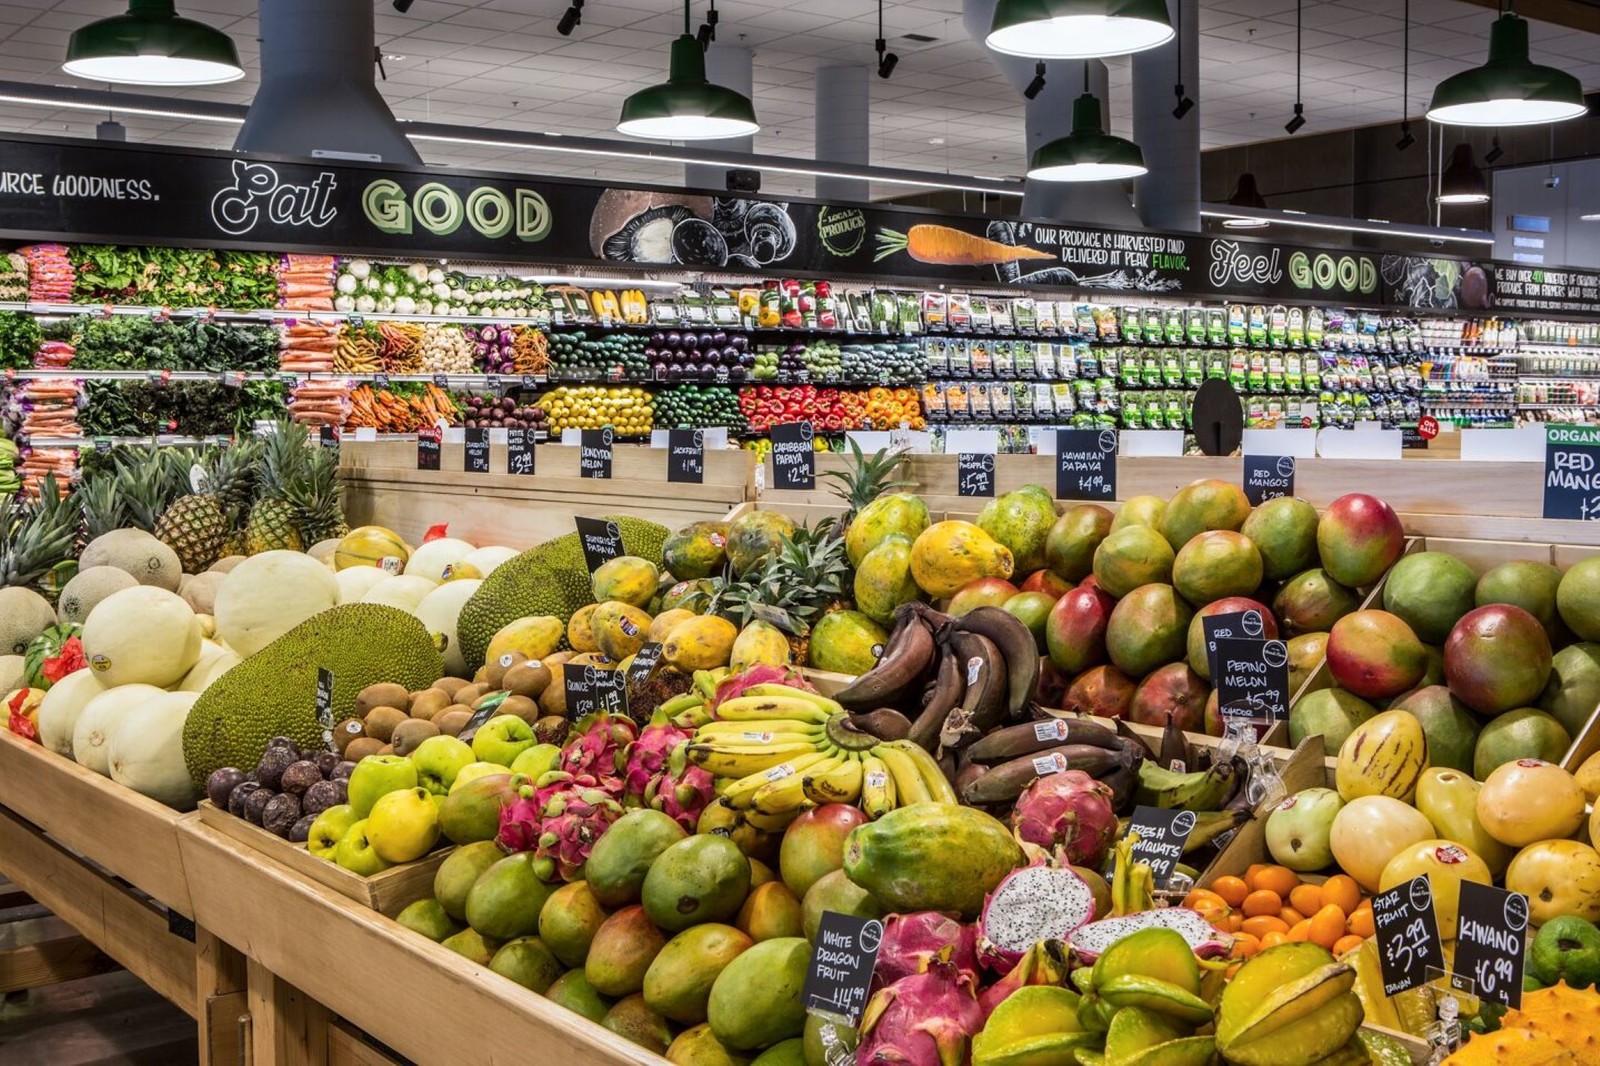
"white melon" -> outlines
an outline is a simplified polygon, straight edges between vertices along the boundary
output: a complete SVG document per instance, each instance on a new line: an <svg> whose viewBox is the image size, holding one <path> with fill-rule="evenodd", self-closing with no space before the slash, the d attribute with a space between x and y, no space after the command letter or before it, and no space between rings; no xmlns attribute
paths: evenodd
<svg viewBox="0 0 1600 1066"><path fill-rule="evenodd" d="M353 566L337 571L336 576L340 592L339 603L359 602L376 585L390 578L388 573L376 566Z"/></svg>
<svg viewBox="0 0 1600 1066"><path fill-rule="evenodd" d="M463 559L463 563L476 569L481 577L487 577L499 566L521 553L509 547L495 545L478 548Z"/></svg>
<svg viewBox="0 0 1600 1066"><path fill-rule="evenodd" d="M251 556L228 573L213 601L218 633L231 649L247 658L307 619L339 604L339 586L331 569L302 553L279 549Z"/></svg>
<svg viewBox="0 0 1600 1066"><path fill-rule="evenodd" d="M84 707L94 698L107 690L90 669L84 668L67 675L55 683L47 693L39 709L38 722L41 745L69 758L73 757L73 736L76 723Z"/></svg>
<svg viewBox="0 0 1600 1066"><path fill-rule="evenodd" d="M109 770L112 780L171 807L184 810L194 807L197 795L184 758L182 738L184 723L200 693L194 692L165 693L124 711L114 724L106 747Z"/></svg>
<svg viewBox="0 0 1600 1066"><path fill-rule="evenodd" d="M412 614L425 597L439 587L438 583L427 578L407 575L389 577L375 584L361 597L360 602L394 607Z"/></svg>
<svg viewBox="0 0 1600 1066"><path fill-rule="evenodd" d="M443 635L445 641L443 651L445 674L464 678L469 672L460 649L457 630L460 611L482 583L476 579L463 579L445 583L427 595L412 612L431 633Z"/></svg>
<svg viewBox="0 0 1600 1066"><path fill-rule="evenodd" d="M140 683L165 687L175 684L197 663L202 638L200 623L193 610L176 594L157 587L144 585L119 591L98 604L85 623L81 636L86 661L107 688Z"/></svg>
<svg viewBox="0 0 1600 1066"><path fill-rule="evenodd" d="M208 640L203 642L201 654L197 663L185 676L177 687L177 691L200 693L214 681L242 660L236 653L213 641Z"/></svg>
<svg viewBox="0 0 1600 1066"><path fill-rule="evenodd" d="M109 777L108 743L123 715L144 703L166 694L163 689L147 684L131 684L108 689L92 698L81 710L74 725L72 739L72 753L78 764Z"/></svg>
<svg viewBox="0 0 1600 1066"><path fill-rule="evenodd" d="M475 546L466 541L455 538L440 538L423 544L410 554L403 573L408 576L422 576L437 582L444 580L446 568L453 568L476 550Z"/></svg>

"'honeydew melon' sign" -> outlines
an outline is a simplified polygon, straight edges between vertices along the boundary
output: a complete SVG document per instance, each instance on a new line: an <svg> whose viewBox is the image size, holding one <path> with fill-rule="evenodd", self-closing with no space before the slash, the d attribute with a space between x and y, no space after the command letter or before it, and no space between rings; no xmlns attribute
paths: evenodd
<svg viewBox="0 0 1600 1066"><path fill-rule="evenodd" d="M1564 519L1586 521L1600 520L1600 426L1548 425L1546 432L1543 503L1542 516L1547 519Z"/></svg>

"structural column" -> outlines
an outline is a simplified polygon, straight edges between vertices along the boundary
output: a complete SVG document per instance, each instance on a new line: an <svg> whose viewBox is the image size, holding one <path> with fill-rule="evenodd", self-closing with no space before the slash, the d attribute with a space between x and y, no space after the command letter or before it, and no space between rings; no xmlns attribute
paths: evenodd
<svg viewBox="0 0 1600 1066"><path fill-rule="evenodd" d="M839 65L820 68L816 75L814 104L815 120L815 158L820 163L869 164L870 157L870 70L863 65ZM818 176L815 181L815 194L818 199L833 201L864 201L870 198L870 183L852 179Z"/></svg>
<svg viewBox="0 0 1600 1066"><path fill-rule="evenodd" d="M1201 90L1198 65L1198 0L1167 0L1170 18L1178 31L1175 39L1162 46L1132 55L1134 141L1141 147L1149 173L1135 182L1135 204L1146 225L1153 229L1198 232L1200 228L1200 136ZM1173 117L1178 98L1173 87L1180 82L1195 106L1181 118Z"/></svg>
<svg viewBox="0 0 1600 1066"><path fill-rule="evenodd" d="M753 52L747 47L713 43L705 54L706 77L710 83L734 90L753 100ZM726 189L726 165L689 165L685 166L685 184L687 188L717 191ZM691 154L696 146L718 151L749 153L753 151L754 138L749 136L695 142L688 146Z"/></svg>

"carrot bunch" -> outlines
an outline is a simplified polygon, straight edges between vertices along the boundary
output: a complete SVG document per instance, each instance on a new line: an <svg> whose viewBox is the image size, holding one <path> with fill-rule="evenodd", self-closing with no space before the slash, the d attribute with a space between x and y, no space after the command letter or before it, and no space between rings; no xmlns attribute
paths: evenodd
<svg viewBox="0 0 1600 1066"><path fill-rule="evenodd" d="M512 349L514 364L517 371L524 374L541 374L548 373L550 366L550 357L548 347L548 339L543 331L532 327L524 327L516 330Z"/></svg>
<svg viewBox="0 0 1600 1066"><path fill-rule="evenodd" d="M389 389L375 389L369 385L360 385L350 393L350 411L344 424L346 429L370 428L383 433L407 433L442 422L452 425L460 422L459 409L449 394L428 382L405 395Z"/></svg>
<svg viewBox="0 0 1600 1066"><path fill-rule="evenodd" d="M354 327L347 324L341 332L334 362L335 371L342 373L365 374L378 372L382 367L380 356L380 339L372 327Z"/></svg>
<svg viewBox="0 0 1600 1066"><path fill-rule="evenodd" d="M66 496L77 476L77 453L75 449L65 448L35 448L27 450L24 460L16 467L23 485L23 491L29 500L36 501L40 498L43 481L48 474L55 474L58 492L62 497Z"/></svg>
<svg viewBox="0 0 1600 1066"><path fill-rule="evenodd" d="M393 323L385 322L378 325L379 340L376 352L384 370L390 373L419 373L423 369L421 347L425 327L416 323Z"/></svg>
<svg viewBox="0 0 1600 1066"><path fill-rule="evenodd" d="M333 311L335 260L334 256L289 254L280 259L277 271L280 307L289 309Z"/></svg>
<svg viewBox="0 0 1600 1066"><path fill-rule="evenodd" d="M329 373L335 371L335 357L340 341L340 325L297 320L285 325L280 352L280 369L298 373Z"/></svg>
<svg viewBox="0 0 1600 1066"><path fill-rule="evenodd" d="M70 344L62 341L46 340L40 344L34 355L34 366L40 369L61 369L69 366L75 353L74 347Z"/></svg>
<svg viewBox="0 0 1600 1066"><path fill-rule="evenodd" d="M294 421L310 426L343 426L350 408L349 384L345 382L305 381L296 386L287 407L289 415Z"/></svg>

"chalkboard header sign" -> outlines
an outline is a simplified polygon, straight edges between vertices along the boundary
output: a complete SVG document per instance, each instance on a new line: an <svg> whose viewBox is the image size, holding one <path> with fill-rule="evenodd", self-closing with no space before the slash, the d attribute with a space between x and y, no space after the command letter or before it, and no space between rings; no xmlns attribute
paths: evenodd
<svg viewBox="0 0 1600 1066"><path fill-rule="evenodd" d="M1560 425L1547 425L1544 473L1543 518L1588 521L1600 519L1600 426Z"/></svg>
<svg viewBox="0 0 1600 1066"><path fill-rule="evenodd" d="M815 488L815 459L813 426L810 422L775 424L770 431L772 446L771 454L774 468L774 489L809 491Z"/></svg>
<svg viewBox="0 0 1600 1066"><path fill-rule="evenodd" d="M1116 496L1116 462L1118 442L1115 429L1059 429L1057 433L1057 457L1056 498L1061 499L1086 500L1114 500Z"/></svg>
<svg viewBox="0 0 1600 1066"><path fill-rule="evenodd" d="M884 929L882 922L876 919L864 919L825 910L822 915L803 989L803 1002L806 1012L841 1019L851 1027L858 1023L866 1005L877 954L881 945Z"/></svg>

